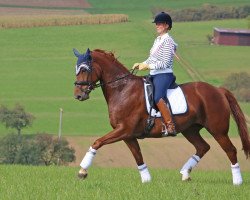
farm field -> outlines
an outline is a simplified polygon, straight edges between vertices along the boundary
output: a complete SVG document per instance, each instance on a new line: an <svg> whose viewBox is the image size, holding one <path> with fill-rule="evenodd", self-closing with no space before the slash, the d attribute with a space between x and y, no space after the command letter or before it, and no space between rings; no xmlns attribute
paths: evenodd
<svg viewBox="0 0 250 200"><path fill-rule="evenodd" d="M109 0L106 5L96 0L88 2L93 6L85 11L93 13L115 13L115 11L129 15L130 22L119 24L70 26L64 27L47 27L12 29L0 29L0 36L0 72L1 76L0 83L0 103L9 106L13 106L17 103L24 105L27 111L33 113L36 118L32 127L23 130L23 134L33 134L39 132L44 132L56 134L58 130L59 109L63 107L63 135L102 135L110 130L106 103L100 89L93 90L90 100L83 102L76 101L73 97L74 67L76 60L72 52L72 47L84 52L88 47L92 49L99 48L114 52L119 61L129 68L136 62L140 62L146 59L149 50L155 37L155 33L150 11L153 5L158 6L163 6L164 2L148 2L142 5L139 1L122 5L120 1ZM229 74L240 71L249 72L249 47L234 47L209 45L207 35L213 35L213 27L242 28L247 28L247 22L244 18L239 20L227 20L185 23L174 23L171 34L179 45L178 52L202 78L205 81L217 86L222 85L224 80ZM193 81L185 68L175 61L175 72L178 84ZM168 1L169 8L182 8L202 5L204 1L178 1ZM241 103L243 111L250 116L250 103ZM8 130L0 123L0 135L4 135L14 130ZM234 1L212 1L221 5L235 5ZM229 133L236 137L236 128L233 122ZM242 6L248 2L243 0L236 3ZM144 72L138 72L138 75L144 75Z"/></svg>
<svg viewBox="0 0 250 200"><path fill-rule="evenodd" d="M199 199L222 199L220 200L233 199L238 200L247 199L250 195L249 185L250 183L250 174L243 172L243 178L245 181L242 186L238 187L233 186L230 171L220 171L216 172L208 171L193 171L193 180L189 182L181 182L179 171L175 170L151 169L150 171L153 178L151 183L147 184L142 184L137 169L101 168L92 168L89 172L89 177L83 181L77 180L76 175L79 168L67 167L43 167L21 166L16 166L0 165L0 180L1 186L0 188L1 198L6 200L17 199L104 199L102 200L111 199L128 199L132 200L153 199L161 200L164 199L186 199L190 200Z"/></svg>
<svg viewBox="0 0 250 200"><path fill-rule="evenodd" d="M156 35L154 29L151 10L158 7L176 9L200 6L208 2L204 0L132 1L114 0L70 0L45 0L41 1L31 0L0 0L0 18L6 16L15 19L21 15L31 17L38 16L45 19L48 15L55 15L116 14L124 14L129 16L129 21L125 23L111 24L22 28L4 29L0 27L0 104L12 107L18 103L24 106L26 111L32 113L36 118L32 127L21 130L23 134L47 133L57 135L59 123L59 109L63 107L63 121L62 134L76 150L76 161L68 166L61 167L55 166L50 167L38 166L0 165L0 199L103 199L127 199L131 200L158 199L185 199L189 200L216 199L226 200L231 199L240 200L250 198L250 186L249 160L245 159L235 124L232 119L229 134L238 152L239 163L242 169L243 185L239 187L233 186L229 159L212 137L203 130L202 134L212 147L191 174L192 181L185 183L181 181L180 169L190 156L194 154L195 150L181 134L174 138L152 139L139 140L145 162L148 166L153 179L150 184L142 184L134 159L124 142L120 142L105 146L99 150L86 180L81 181L76 178L79 163L91 144L100 136L112 130L109 123L107 108L101 89L97 89L92 92L88 101L78 103L73 96L76 60L71 49L76 48L81 52L85 52L87 48L94 49L102 49L114 52L117 59L129 69L136 62L141 62L147 58L149 50ZM204 81L216 86L221 86L228 75L237 72L250 72L250 47L220 46L210 45L206 36L213 35L213 27L238 28L246 29L248 25L246 19L230 19L214 21L175 23L170 33L178 44L178 53L200 77ZM186 67L181 65L175 59L174 68L178 83L194 81ZM223 5L249 5L249 0L211 0L210 4ZM0 137L15 131L0 124ZM240 103L243 111L250 117L250 103ZM136 75L143 76L146 72L138 72Z"/></svg>
<svg viewBox="0 0 250 200"><path fill-rule="evenodd" d="M0 104L12 106L17 103L24 105L27 111L33 113L36 119L32 127L24 130L24 133L46 132L51 133L56 133L58 129L59 109L61 106L64 110L63 123L63 133L67 135L98 135L103 134L110 130L107 109L101 90L97 89L91 93L91 98L85 102L77 102L73 97L74 67L76 60L72 52L72 48L76 48L83 52L89 47L91 49L99 48L114 51L119 60L130 69L134 62L143 61L146 57L151 44L155 36L151 22L146 20L138 29L137 23L131 22L123 24L103 25L93 25L58 27L50 27L23 29L8 29L0 31L1 54L0 57L1 63L0 67L1 73L0 86L1 84L0 97ZM191 64L204 78L208 82L214 85L221 85L223 81L229 74L240 70L249 72L249 56L250 51L249 47L230 47L210 46L206 40L206 35L212 33L212 27L216 24L234 27L238 26L245 27L245 20L224 20L226 21L194 22L190 25L187 23L176 23L175 29L173 29L172 34L179 44L179 54ZM175 70L177 77L177 82L182 83L192 81L185 69L175 62ZM250 114L249 109L249 104L244 104L244 112ZM6 129L0 124L0 134L6 133ZM97 28L102 30L102 32L94 32ZM182 34L182 30L187 30L186 34ZM237 60L241 60L237 64L237 69L235 66ZM140 71L137 75L144 75ZM197 37L193 37L194 33Z"/></svg>
<svg viewBox="0 0 250 200"><path fill-rule="evenodd" d="M108 0L106 1L92 0L87 1L93 6L91 8L87 8L86 10L91 13L124 13L128 14L131 18L131 20L139 21L144 20L148 18L152 18L152 15L150 11L152 9L157 8L180 9L190 7L198 7L208 3L208 1L204 0L192 0L194 1L188 0L183 0L175 1L177 0L157 1L158 0L150 1L143 1L139 0L127 1L125 5L123 0ZM213 1L209 1L209 4L215 5L226 6L236 5L237 6L244 5L248 5L250 1L246 0L240 0L236 1L230 0L226 1L222 0L211 0Z"/></svg>
<svg viewBox="0 0 250 200"><path fill-rule="evenodd" d="M70 1L64 0L52 0L54 1L46 0L41 1L33 0L22 0L18 1L14 0L0 0L0 16L15 16L15 18L25 15L33 16L46 15L44 16L51 15L74 15L87 14L87 12L83 10L88 7L89 9L90 5L87 1L83 0L74 0Z"/></svg>
<svg viewBox="0 0 250 200"><path fill-rule="evenodd" d="M46 8L53 8L51 9L58 8L86 8L90 7L90 5L87 1L83 0L74 0L70 1L64 0L52 0L54 1L46 0L39 1L33 0L22 0L18 1L14 0L0 0L0 6L4 6L6 7L10 6L15 7L31 7L35 8L39 7Z"/></svg>

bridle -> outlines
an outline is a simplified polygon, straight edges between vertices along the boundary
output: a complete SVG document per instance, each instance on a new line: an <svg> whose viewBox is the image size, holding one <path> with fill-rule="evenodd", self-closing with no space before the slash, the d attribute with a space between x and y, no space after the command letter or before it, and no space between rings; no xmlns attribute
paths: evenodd
<svg viewBox="0 0 250 200"><path fill-rule="evenodd" d="M96 83L98 82L96 81L101 79L99 78L95 81L92 80L92 75L94 70L95 72L95 68L92 65L92 60L89 61L80 63L80 64L76 66L76 75L78 75L81 71L88 72L87 81L75 81L74 84L77 88L78 86L82 93L83 92L89 94L90 92L96 88L106 85L110 84L123 79L131 75L135 75L137 73L134 73L135 69L128 70L130 71L130 72L121 77L119 77L113 80L106 82L104 82L100 81L100 83ZM88 86L88 87L83 89L81 86ZM90 81L88 80L89 78L90 75Z"/></svg>

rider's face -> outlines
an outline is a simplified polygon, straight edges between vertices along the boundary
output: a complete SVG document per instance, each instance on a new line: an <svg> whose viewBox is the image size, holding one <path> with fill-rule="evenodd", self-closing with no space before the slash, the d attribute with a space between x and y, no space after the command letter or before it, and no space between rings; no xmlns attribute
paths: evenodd
<svg viewBox="0 0 250 200"><path fill-rule="evenodd" d="M168 31L169 25L165 23L156 23L156 30L158 34L158 35L162 35Z"/></svg>

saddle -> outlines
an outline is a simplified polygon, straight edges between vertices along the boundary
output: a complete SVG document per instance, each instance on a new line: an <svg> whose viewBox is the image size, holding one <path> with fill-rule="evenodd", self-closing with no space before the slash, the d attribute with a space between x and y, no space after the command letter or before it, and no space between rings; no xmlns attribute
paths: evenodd
<svg viewBox="0 0 250 200"><path fill-rule="evenodd" d="M188 107L186 99L184 94L180 86L174 80L170 87L167 91L165 98L166 102L169 107L172 116L173 115L180 115L184 114L188 111ZM144 77L144 88L146 105L149 116L147 120L145 130L146 134L149 134L154 125L154 121L156 117L157 118L161 117L161 114L158 109L154 101L154 95L153 97L154 91L154 87L150 77L150 75Z"/></svg>
<svg viewBox="0 0 250 200"><path fill-rule="evenodd" d="M145 89L147 93L147 98L145 94L145 96L148 100L149 104L151 108L156 110L158 112L159 110L156 105L154 101L154 86L152 81L150 75L146 76L145 76L143 80L144 80ZM176 89L178 86L179 85L175 82L176 78L177 77L174 77L174 81L173 82L170 86L169 89ZM166 96L165 100L169 100L167 98L167 93Z"/></svg>

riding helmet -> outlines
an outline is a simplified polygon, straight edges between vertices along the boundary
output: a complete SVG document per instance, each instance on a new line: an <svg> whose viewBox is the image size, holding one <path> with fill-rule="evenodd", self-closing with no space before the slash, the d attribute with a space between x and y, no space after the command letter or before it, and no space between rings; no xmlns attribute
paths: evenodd
<svg viewBox="0 0 250 200"><path fill-rule="evenodd" d="M164 23L164 22L168 24L170 29L172 28L172 20L169 14L168 14L164 12L160 12L162 13L158 13L155 17L154 21L151 23Z"/></svg>

